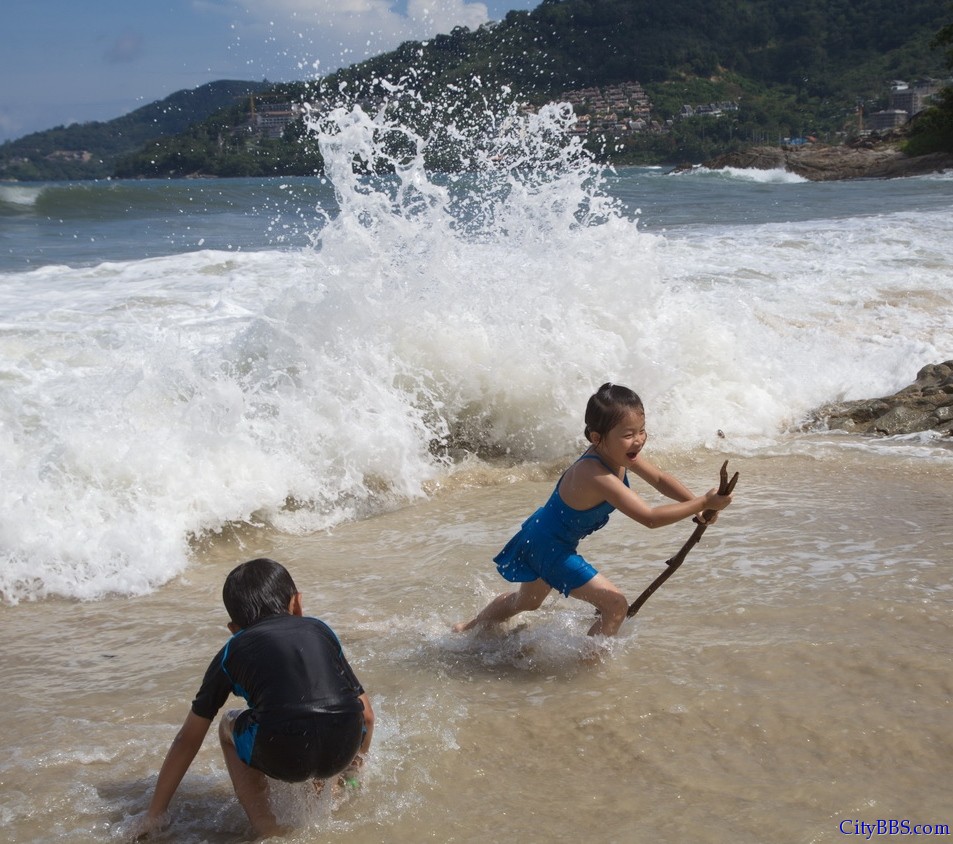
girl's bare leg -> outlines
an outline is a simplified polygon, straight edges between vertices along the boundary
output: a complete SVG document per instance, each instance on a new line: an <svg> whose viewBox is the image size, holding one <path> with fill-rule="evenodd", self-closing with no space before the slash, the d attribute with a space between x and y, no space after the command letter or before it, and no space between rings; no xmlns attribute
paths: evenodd
<svg viewBox="0 0 953 844"><path fill-rule="evenodd" d="M521 584L518 590L500 594L495 598L471 621L458 623L452 627L453 632L461 632L469 630L477 626L482 625L502 622L522 612L538 609L552 589L545 581L538 579L531 582Z"/></svg>
<svg viewBox="0 0 953 844"><path fill-rule="evenodd" d="M219 725L219 737L228 772L236 795L252 826L259 835L267 837L285 831L278 824L269 802L269 789L267 777L261 772L250 767L240 759L234 744L232 734L236 711L230 711L223 716Z"/></svg>
<svg viewBox="0 0 953 844"><path fill-rule="evenodd" d="M625 619L628 608L628 604L624 595L602 574L597 574L582 586L570 592L570 596L583 600L595 606L599 611L599 617L587 633L591 636L599 635L614 636Z"/></svg>

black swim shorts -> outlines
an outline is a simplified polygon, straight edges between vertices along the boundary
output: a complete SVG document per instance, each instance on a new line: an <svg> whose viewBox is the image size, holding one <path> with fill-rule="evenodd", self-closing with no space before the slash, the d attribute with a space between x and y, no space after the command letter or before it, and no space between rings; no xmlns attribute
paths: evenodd
<svg viewBox="0 0 953 844"><path fill-rule="evenodd" d="M360 748L364 731L363 712L321 713L288 720L276 725L263 726L250 721L252 710L245 710L236 719L233 732L233 739L240 758L247 764L272 778L287 782L299 782L311 779L326 779L344 770L352 761Z"/></svg>

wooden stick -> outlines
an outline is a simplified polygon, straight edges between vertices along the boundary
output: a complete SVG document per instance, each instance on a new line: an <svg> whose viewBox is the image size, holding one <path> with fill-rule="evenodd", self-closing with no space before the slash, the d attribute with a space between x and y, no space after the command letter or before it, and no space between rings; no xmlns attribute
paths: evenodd
<svg viewBox="0 0 953 844"><path fill-rule="evenodd" d="M680 566L691 549L698 543L708 526L707 522L715 514L715 510L705 510L702 515L702 522L696 518L697 525L691 536L677 553L666 562L666 569L657 577L629 607L626 618L632 618L648 599L675 571ZM738 479L739 475L736 471L731 479L728 479L727 470L728 460L723 463L720 472L720 482L718 491L720 495L727 495L732 492Z"/></svg>

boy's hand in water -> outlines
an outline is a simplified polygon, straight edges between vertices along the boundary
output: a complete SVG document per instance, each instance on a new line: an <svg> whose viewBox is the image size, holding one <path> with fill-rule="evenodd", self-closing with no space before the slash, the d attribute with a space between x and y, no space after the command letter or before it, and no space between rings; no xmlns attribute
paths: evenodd
<svg viewBox="0 0 953 844"><path fill-rule="evenodd" d="M339 776L339 783L346 788L359 788L361 785L361 770L364 765L364 755L359 752L348 766Z"/></svg>
<svg viewBox="0 0 953 844"><path fill-rule="evenodd" d="M124 836L124 840L133 841L141 841L161 832L167 828L171 823L171 819L167 812L157 817L150 817L147 812L142 815L134 819L130 826L128 835Z"/></svg>
<svg viewBox="0 0 953 844"><path fill-rule="evenodd" d="M364 755L359 753L345 769L334 777L331 786L332 797L338 799L343 798L348 790L358 790L361 786L361 770L364 764ZM321 796L329 780L314 780L313 785L316 795Z"/></svg>

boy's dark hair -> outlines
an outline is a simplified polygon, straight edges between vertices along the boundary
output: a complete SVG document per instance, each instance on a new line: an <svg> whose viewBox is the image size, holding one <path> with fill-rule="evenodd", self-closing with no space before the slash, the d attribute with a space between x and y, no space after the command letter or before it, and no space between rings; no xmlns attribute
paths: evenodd
<svg viewBox="0 0 953 844"><path fill-rule="evenodd" d="M589 399L585 414L585 438L591 442L591 434L596 433L603 437L620 422L628 411L633 410L644 411L644 406L639 396L629 388L609 382L604 384Z"/></svg>
<svg viewBox="0 0 953 844"><path fill-rule="evenodd" d="M268 558L258 558L246 562L233 569L227 577L223 589L223 602L232 622L241 628L245 628L264 618L288 613L289 603L298 591L290 574L282 565Z"/></svg>

